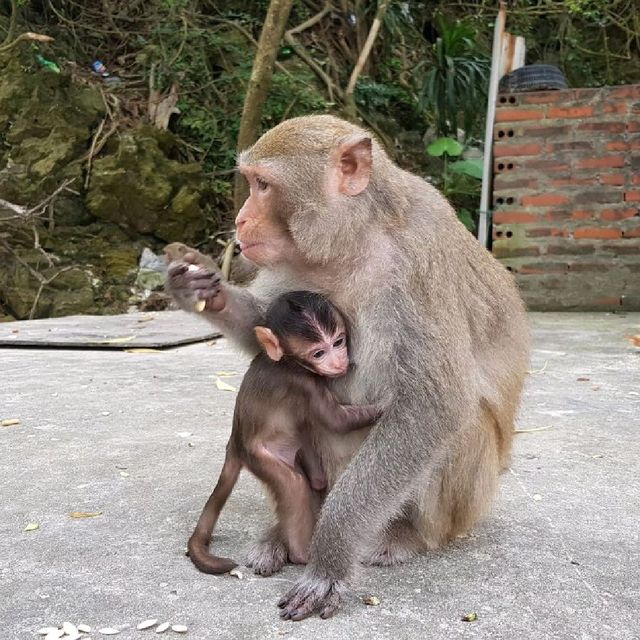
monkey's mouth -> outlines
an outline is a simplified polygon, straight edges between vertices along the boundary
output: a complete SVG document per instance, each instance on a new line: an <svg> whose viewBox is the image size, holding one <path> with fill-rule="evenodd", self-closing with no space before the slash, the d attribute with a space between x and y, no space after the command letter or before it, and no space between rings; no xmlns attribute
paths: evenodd
<svg viewBox="0 0 640 640"><path fill-rule="evenodd" d="M264 243L258 242L239 242L240 251L244 253L248 250L252 249Z"/></svg>

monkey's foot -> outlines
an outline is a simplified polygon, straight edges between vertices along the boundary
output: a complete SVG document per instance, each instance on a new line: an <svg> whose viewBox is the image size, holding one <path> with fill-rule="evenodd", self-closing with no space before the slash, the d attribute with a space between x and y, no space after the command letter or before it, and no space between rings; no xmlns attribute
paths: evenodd
<svg viewBox="0 0 640 640"><path fill-rule="evenodd" d="M300 581L278 602L278 606L281 610L280 617L286 620L299 621L317 612L322 619L331 618L342 603L342 594L347 590L343 582L325 578L305 577Z"/></svg>
<svg viewBox="0 0 640 640"><path fill-rule="evenodd" d="M287 561L288 554L287 549L284 543L281 539L274 537L268 537L258 542L250 549L246 563L248 567L252 567L255 573L266 577L280 571Z"/></svg>
<svg viewBox="0 0 640 640"><path fill-rule="evenodd" d="M373 548L363 560L364 564L378 566L391 566L403 563L418 555L425 547L424 543L415 529L409 522L395 522L385 534L383 541Z"/></svg>

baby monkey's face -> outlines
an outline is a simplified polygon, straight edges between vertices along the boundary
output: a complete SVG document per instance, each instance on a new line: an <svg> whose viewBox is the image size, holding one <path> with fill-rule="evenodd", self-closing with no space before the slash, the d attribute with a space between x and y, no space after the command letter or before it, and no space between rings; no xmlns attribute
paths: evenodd
<svg viewBox="0 0 640 640"><path fill-rule="evenodd" d="M320 340L312 341L298 337L288 337L287 342L287 352L293 357L321 376L332 378L339 377L347 373L349 366L349 359L346 329L341 319L337 319L335 331L330 332L320 329Z"/></svg>

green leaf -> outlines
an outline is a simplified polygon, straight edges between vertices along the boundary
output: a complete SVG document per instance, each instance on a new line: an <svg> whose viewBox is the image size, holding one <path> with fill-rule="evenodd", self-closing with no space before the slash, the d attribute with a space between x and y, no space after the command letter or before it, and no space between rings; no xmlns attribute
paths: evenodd
<svg viewBox="0 0 640 640"><path fill-rule="evenodd" d="M468 210L464 208L460 208L457 213L459 219L465 226L470 232L474 232L475 228L475 225L471 214Z"/></svg>
<svg viewBox="0 0 640 640"><path fill-rule="evenodd" d="M455 173L462 174L481 180L483 177L483 158L473 158L475 159L461 160L450 164L448 168Z"/></svg>
<svg viewBox="0 0 640 640"><path fill-rule="evenodd" d="M437 139L427 147L427 153L432 156L439 157L446 153L450 156L455 157L460 156L463 151L463 146L453 138L445 137Z"/></svg>

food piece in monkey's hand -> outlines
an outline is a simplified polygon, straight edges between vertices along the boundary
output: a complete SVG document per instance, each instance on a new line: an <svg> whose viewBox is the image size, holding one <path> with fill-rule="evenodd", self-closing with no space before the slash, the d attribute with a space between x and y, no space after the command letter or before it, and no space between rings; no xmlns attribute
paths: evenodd
<svg viewBox="0 0 640 640"><path fill-rule="evenodd" d="M181 309L189 312L218 311L224 307L225 297L222 288L222 281L221 274L214 260L195 249L179 242L174 242L164 248L165 257L168 263L168 276L166 284L166 289Z"/></svg>
<svg viewBox="0 0 640 640"><path fill-rule="evenodd" d="M340 434L372 425L382 414L381 405L341 405L327 387L327 379L345 375L349 368L346 322L335 307L321 295L306 291L297 291L281 295L268 309L264 325L255 327L256 336L264 351L254 358L243 380L238 394L225 461L217 484L203 510L195 530L188 543L188 556L201 571L215 574L227 572L237 564L233 560L211 555L207 549L219 515L236 482L242 468L246 468L265 484L275 500L278 521L277 528L283 542L275 554L273 545L258 543L250 555L248 565L261 575L270 575L282 568L287 559L294 563L306 563L316 516L328 481L315 447L315 436L322 428Z"/></svg>
<svg viewBox="0 0 640 640"><path fill-rule="evenodd" d="M200 314L205 308L206 304L206 300L197 300L194 306L194 310ZM189 272L197 271L201 268L194 264L190 264L188 268Z"/></svg>

